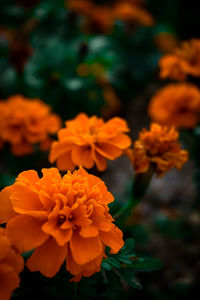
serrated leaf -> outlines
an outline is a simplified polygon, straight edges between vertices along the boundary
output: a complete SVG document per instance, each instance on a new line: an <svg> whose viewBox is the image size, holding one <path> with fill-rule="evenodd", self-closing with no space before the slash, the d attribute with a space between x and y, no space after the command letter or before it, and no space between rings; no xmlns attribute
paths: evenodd
<svg viewBox="0 0 200 300"><path fill-rule="evenodd" d="M120 263L117 259L113 257L110 257L106 260L108 264L109 263L112 267L119 269L121 268L121 264Z"/></svg>
<svg viewBox="0 0 200 300"><path fill-rule="evenodd" d="M106 270L109 271L113 268L112 267L107 261L103 260L101 264L101 267Z"/></svg>
<svg viewBox="0 0 200 300"><path fill-rule="evenodd" d="M121 271L120 274L123 279L127 284L133 288L140 289L142 289L143 288L139 280L135 277L135 272L134 274L133 270L129 269L125 269Z"/></svg>
<svg viewBox="0 0 200 300"><path fill-rule="evenodd" d="M138 258L134 260L133 260L131 265L128 266L128 268L130 268L134 269L135 272L147 272L151 271L158 270L162 267L163 264L159 260L151 258Z"/></svg>
<svg viewBox="0 0 200 300"><path fill-rule="evenodd" d="M134 251L135 243L134 239L130 238L126 240L124 245L122 249L121 249L119 253L128 254L134 254Z"/></svg>
<svg viewBox="0 0 200 300"><path fill-rule="evenodd" d="M131 263L132 265L132 260L128 257L130 256L120 255L122 256L118 256L118 260L122 263L130 265Z"/></svg>

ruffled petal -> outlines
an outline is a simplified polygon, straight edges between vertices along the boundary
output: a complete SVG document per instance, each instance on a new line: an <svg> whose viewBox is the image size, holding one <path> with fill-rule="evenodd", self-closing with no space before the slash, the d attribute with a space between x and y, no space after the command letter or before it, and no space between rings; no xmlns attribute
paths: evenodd
<svg viewBox="0 0 200 300"><path fill-rule="evenodd" d="M56 163L59 170L64 170L62 171L66 170L73 171L75 169L75 165L72 160L71 156L71 152L69 151L63 154L58 157Z"/></svg>
<svg viewBox="0 0 200 300"><path fill-rule="evenodd" d="M85 238L91 237L95 237L98 236L99 232L98 228L94 225L92 224L86 227L82 227L80 231L80 235Z"/></svg>
<svg viewBox="0 0 200 300"><path fill-rule="evenodd" d="M94 159L92 153L92 149L87 146L81 146L77 147L73 147L72 152L72 160L75 165L79 166L83 166L88 169L93 167L94 165Z"/></svg>
<svg viewBox="0 0 200 300"><path fill-rule="evenodd" d="M76 232L75 231L70 242L70 247L72 254L73 258L75 261L77 263L81 265L85 264L94 259L101 254L102 250L102 244L99 238L100 237L84 238L82 237Z"/></svg>
<svg viewBox="0 0 200 300"><path fill-rule="evenodd" d="M14 189L13 190L13 185L5 188L0 192L0 224L6 222L10 221L9 220L17 215L15 211L14 211L11 203L10 196Z"/></svg>
<svg viewBox="0 0 200 300"><path fill-rule="evenodd" d="M45 276L50 278L56 275L64 261L67 255L67 245L62 246L59 246L53 238L49 238L46 242L36 249L30 258L28 259L27 264L28 269L33 272L35 271L39 271Z"/></svg>
<svg viewBox="0 0 200 300"><path fill-rule="evenodd" d="M117 253L122 247L124 244L123 238L123 234L121 230L113 224L112 229L108 232L104 231L100 231L100 237L103 243L107 246L111 248L111 251L109 251L113 254Z"/></svg>
<svg viewBox="0 0 200 300"><path fill-rule="evenodd" d="M6 234L10 240L12 244L13 244L22 252L28 251L37 247L43 243L48 237L48 235L44 233L41 229L42 223L36 219L32 217L24 215L19 215L12 219L7 223L6 232Z"/></svg>
<svg viewBox="0 0 200 300"><path fill-rule="evenodd" d="M12 267L6 264L4 264L0 263L0 299L5 300L10 300L11 295L12 291L16 289L19 286L20 280L19 276L17 274Z"/></svg>
<svg viewBox="0 0 200 300"><path fill-rule="evenodd" d="M99 143L95 145L95 148L98 153L106 158L111 160L115 159L120 156L122 155L123 151L117 147L106 142L97 142Z"/></svg>

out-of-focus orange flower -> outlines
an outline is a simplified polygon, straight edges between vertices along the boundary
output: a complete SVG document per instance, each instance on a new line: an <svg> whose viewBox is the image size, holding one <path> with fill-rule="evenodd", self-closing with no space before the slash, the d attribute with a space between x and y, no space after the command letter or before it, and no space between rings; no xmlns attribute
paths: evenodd
<svg viewBox="0 0 200 300"><path fill-rule="evenodd" d="M129 131L126 121L117 117L111 119L107 122L104 122L103 119L94 116L90 118L85 114L81 113L73 120L66 122L66 128L62 129L58 132L58 141L54 142L52 145L50 153L50 162L57 161L57 167L61 170L74 170L75 166L82 166L86 168L92 168L96 163L98 170L102 171L106 169L107 163L106 159L113 160L121 156L124 150L130 146L131 140L125 133Z"/></svg>
<svg viewBox="0 0 200 300"><path fill-rule="evenodd" d="M104 116L109 117L114 113L119 112L122 106L120 100L115 92L115 91L109 83L109 82L103 86L103 91L102 89L104 100L105 100L105 104L102 108L101 111Z"/></svg>
<svg viewBox="0 0 200 300"><path fill-rule="evenodd" d="M67 6L72 10L84 17L84 21L83 26L84 30L90 32L90 31L100 33L109 33L111 32L114 21L114 17L112 13L108 8L107 6L103 5L98 5L93 2L94 1L88 0L67 0Z"/></svg>
<svg viewBox="0 0 200 300"><path fill-rule="evenodd" d="M15 249L11 246L10 242L6 236L5 234L5 230L2 228L0 228L0 299L5 300L9 300L13 291L14 290L18 287L20 283L20 279L18 275L22 270L24 265L23 259L20 255L16 253Z"/></svg>
<svg viewBox="0 0 200 300"><path fill-rule="evenodd" d="M200 115L200 92L198 88L194 85L187 83L179 83L175 84L170 84L159 90L152 98L150 102L148 111L150 116L154 122L161 124L170 126L172 125L178 128L192 128L196 126L199 121Z"/></svg>
<svg viewBox="0 0 200 300"><path fill-rule="evenodd" d="M184 150L181 150L181 146L178 141L179 135L177 131L173 127L169 128L166 126L161 126L157 124L153 123L150 128L150 132L145 129L142 130L137 141L135 141L133 149L128 149L127 154L131 160L136 173L145 173L151 168L155 171L160 178L162 176L173 167L181 169L183 164L187 161L188 157L188 152Z"/></svg>
<svg viewBox="0 0 200 300"><path fill-rule="evenodd" d="M190 41L186 41L181 43L180 47L176 48L171 55L167 55L162 57L159 63L160 68L161 70L160 74L161 78L166 78L168 77L172 79L176 79L180 81L185 79L187 75L191 75L196 77L200 77L200 39L191 39Z"/></svg>
<svg viewBox="0 0 200 300"><path fill-rule="evenodd" d="M147 11L137 4L134 3L134 1L120 1L115 5L114 10L114 15L115 19L118 19L127 22L131 24L133 23L134 24L146 26L151 26L154 24L154 20L152 16Z"/></svg>
<svg viewBox="0 0 200 300"><path fill-rule="evenodd" d="M186 41L181 44L180 48L178 48L175 50L175 54L181 59L182 63L182 67L185 73L194 76L199 77L200 75L200 39L191 39L190 41Z"/></svg>
<svg viewBox="0 0 200 300"><path fill-rule="evenodd" d="M28 21L24 23L20 26L16 28L4 27L0 27L0 34L7 42L9 46L9 49L8 58L18 73L22 73L24 69L24 67L28 59L32 53L33 49L29 42L29 40L30 32L33 30L37 23L37 19L29 19Z"/></svg>
<svg viewBox="0 0 200 300"><path fill-rule="evenodd" d="M103 64L97 62L90 65L86 63L84 63L80 64L77 68L77 71L78 75L82 77L93 76L97 78L102 78L100 77L105 76L105 71L106 73L105 66L104 68Z"/></svg>
<svg viewBox="0 0 200 300"><path fill-rule="evenodd" d="M131 0L118 0L111 3L104 3L106 2L98 3L94 3L94 1L88 0L67 0L67 6L71 9L84 17L84 28L89 31L94 31L100 33L111 33L114 23L117 19L124 21L131 24L137 25L152 26L154 22L153 18L143 7L143 1Z"/></svg>
<svg viewBox="0 0 200 300"><path fill-rule="evenodd" d="M61 121L59 117L55 114L51 113L50 107L38 99L28 99L20 95L19 95L9 97L6 101L0 101L0 113L1 117L0 128L0 138L2 142L6 142L10 143L11 147L12 153L16 155L23 155L31 153L34 151L34 145L42 143L41 147L48 139L49 142L49 134L55 134L61 126Z"/></svg>
<svg viewBox="0 0 200 300"><path fill-rule="evenodd" d="M167 32L160 32L154 37L154 41L159 50L165 53L172 53L177 47L178 42L177 38L174 34Z"/></svg>
<svg viewBox="0 0 200 300"><path fill-rule="evenodd" d="M35 249L32 255L27 262L27 267L32 271L40 271L44 276L53 277L59 270L66 258L66 269L75 276L73 280L78 281L83 276L90 276L94 273L100 271L102 259L105 257L105 246L109 246L113 254L118 252L124 244L121 231L113 224L113 219L109 212L108 204L114 200L112 194L107 189L103 181L98 177L88 174L84 169L80 169L72 174L69 170L62 178L57 168L42 169L43 177L39 178L37 172L32 170L22 172L18 176L14 184L2 190L0 194L0 222L7 222L6 229L6 234L14 245L23 252Z"/></svg>
<svg viewBox="0 0 200 300"><path fill-rule="evenodd" d="M181 62L180 58L174 55L170 54L163 56L159 61L160 73L160 77L163 79L167 78L174 79L180 81L182 81L186 79L186 75L182 68Z"/></svg>

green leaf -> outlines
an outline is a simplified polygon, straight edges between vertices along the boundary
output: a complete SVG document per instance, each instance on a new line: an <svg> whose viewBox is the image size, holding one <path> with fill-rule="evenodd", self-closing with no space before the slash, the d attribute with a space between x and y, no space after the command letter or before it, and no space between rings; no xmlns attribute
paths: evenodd
<svg viewBox="0 0 200 300"><path fill-rule="evenodd" d="M144 257L145 258L138 258L132 261L132 264L127 267L134 269L135 272L147 272L151 271L158 270L163 266L162 262L156 259Z"/></svg>
<svg viewBox="0 0 200 300"><path fill-rule="evenodd" d="M120 274L123 279L127 284L133 288L137 289L141 289L143 288L139 280L135 277L135 272L134 274L133 270L129 269L125 269L121 271Z"/></svg>
<svg viewBox="0 0 200 300"><path fill-rule="evenodd" d="M109 271L113 268L112 267L106 260L103 260L101 264L102 269L104 269L108 271Z"/></svg>
<svg viewBox="0 0 200 300"><path fill-rule="evenodd" d="M135 243L134 239L130 238L126 240L124 245L120 251L119 252L119 253L128 254L134 254L134 251Z"/></svg>
<svg viewBox="0 0 200 300"><path fill-rule="evenodd" d="M116 258L114 257L108 257L107 262L108 263L113 267L119 269L121 268L121 264L120 263L117 259L117 256Z"/></svg>

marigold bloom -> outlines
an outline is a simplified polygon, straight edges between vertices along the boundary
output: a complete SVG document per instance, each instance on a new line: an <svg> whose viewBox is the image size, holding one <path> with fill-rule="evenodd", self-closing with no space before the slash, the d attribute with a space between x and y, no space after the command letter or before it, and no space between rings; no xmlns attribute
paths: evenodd
<svg viewBox="0 0 200 300"><path fill-rule="evenodd" d="M148 26L152 26L154 22L152 17L143 7L143 1L133 0L118 0L111 3L94 3L94 1L88 0L67 0L66 2L68 7L84 17L85 28L90 31L94 31L100 33L110 33L114 25L114 22L118 19L132 24Z"/></svg>
<svg viewBox="0 0 200 300"><path fill-rule="evenodd" d="M31 100L19 95L9 97L6 101L0 101L0 113L1 117L0 130L0 138L2 142L6 142L10 143L11 147L12 153L16 155L22 155L32 153L34 150L34 144L40 144L41 148L49 141L49 134L55 134L60 127L61 123L60 118L55 114L51 113L50 107L38 99Z"/></svg>
<svg viewBox="0 0 200 300"><path fill-rule="evenodd" d="M181 146L179 142L178 143L179 133L172 127L170 128L153 123L150 127L150 131L143 129L141 132L137 141L135 141L133 149L128 149L127 154L131 160L136 173L144 173L148 171L151 166L160 178L162 176L173 167L181 169L183 164L187 161L188 157L188 152L184 150L181 150Z"/></svg>
<svg viewBox="0 0 200 300"><path fill-rule="evenodd" d="M169 54L162 57L159 61L160 73L160 77L163 79L168 78L180 81L182 81L186 79L186 75L182 68L181 62L180 58L174 55Z"/></svg>
<svg viewBox="0 0 200 300"><path fill-rule="evenodd" d="M170 126L172 125L178 128L192 128L196 126L199 120L200 114L200 90L194 85L186 83L179 83L177 84L170 84L159 90L152 98L150 102L148 111L150 116L154 122L161 124Z"/></svg>
<svg viewBox="0 0 200 300"><path fill-rule="evenodd" d="M191 75L196 77L200 77L200 39L191 39L190 41L186 41L181 43L180 47L176 48L171 55L166 55L161 58L159 65L161 69L161 70L160 74L161 78L166 78L168 77L172 79L183 80L185 79L187 75Z"/></svg>
<svg viewBox="0 0 200 300"><path fill-rule="evenodd" d="M154 20L152 16L144 9L133 1L124 1L117 3L114 8L114 13L115 19L118 19L127 22L131 24L136 24L146 26L151 26L154 24Z"/></svg>
<svg viewBox="0 0 200 300"><path fill-rule="evenodd" d="M0 228L0 299L5 300L9 300L12 292L14 290L19 286L20 280L18 274L22 271L24 264L22 257L20 255L16 253L15 249L11 246L10 242L6 236L3 228Z"/></svg>
<svg viewBox="0 0 200 300"><path fill-rule="evenodd" d="M125 120L115 117L106 122L102 119L95 116L88 118L87 114L81 113L73 120L66 122L66 129L61 129L58 133L58 141L54 142L52 145L50 153L50 162L54 162L56 159L57 167L61 170L74 170L75 166L82 166L86 168L92 168L96 163L98 170L102 171L106 169L107 163L106 159L114 160L123 154L124 149L128 148L131 143L131 139L124 133L130 131Z"/></svg>
<svg viewBox="0 0 200 300"><path fill-rule="evenodd" d="M159 50L164 53L172 53L177 47L178 41L177 37L173 34L168 32L161 32L155 35L157 36L154 37L154 41Z"/></svg>
<svg viewBox="0 0 200 300"><path fill-rule="evenodd" d="M117 253L123 245L122 233L113 223L113 219L109 213L108 204L114 200L112 194L107 189L103 181L99 178L89 174L84 169L80 169L72 174L70 171L62 178L57 168L42 169L43 177L39 178L37 172L33 170L25 171L19 174L14 184L2 190L0 194L0 222L7 222L6 230L6 234L14 245L23 252L36 249L26 263L30 271L40 271L44 276L53 277L59 270L66 258L66 267L69 272L75 276L73 280L79 280L83 276L90 276L94 273L100 271L102 258L105 257L105 246L110 247L112 253Z"/></svg>

